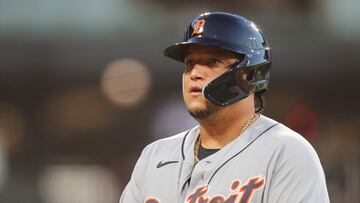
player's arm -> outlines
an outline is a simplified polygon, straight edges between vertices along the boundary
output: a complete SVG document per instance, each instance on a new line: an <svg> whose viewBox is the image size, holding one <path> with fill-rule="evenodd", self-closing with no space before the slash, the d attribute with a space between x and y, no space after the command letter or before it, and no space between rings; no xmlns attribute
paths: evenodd
<svg viewBox="0 0 360 203"><path fill-rule="evenodd" d="M145 177L146 166L147 158L146 160L147 153L146 153L149 147L146 147L142 152L140 157L137 162L131 176L131 178L129 182L125 188L121 196L119 203L142 203L142 199L143 193L142 188L143 190L143 184Z"/></svg>
<svg viewBox="0 0 360 203"><path fill-rule="evenodd" d="M268 191L268 203L300 203L304 202L309 203L329 203L328 191L327 191L324 172L320 163L320 161L313 147L304 139L295 136L295 137L290 136L283 139L285 139L280 152L278 155L274 171Z"/></svg>

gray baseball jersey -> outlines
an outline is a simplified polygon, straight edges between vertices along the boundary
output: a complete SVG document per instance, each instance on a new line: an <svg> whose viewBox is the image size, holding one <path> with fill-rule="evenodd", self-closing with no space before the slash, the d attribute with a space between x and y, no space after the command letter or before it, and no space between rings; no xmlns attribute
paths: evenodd
<svg viewBox="0 0 360 203"><path fill-rule="evenodd" d="M190 130L168 138L156 141L144 149L136 165L131 178L120 199L120 203L243 203L325 203L329 202L324 173L318 157L314 149L303 137L281 124L264 116L260 116L252 125L233 141L217 152L203 159L194 166L194 144L199 135L199 126Z"/></svg>

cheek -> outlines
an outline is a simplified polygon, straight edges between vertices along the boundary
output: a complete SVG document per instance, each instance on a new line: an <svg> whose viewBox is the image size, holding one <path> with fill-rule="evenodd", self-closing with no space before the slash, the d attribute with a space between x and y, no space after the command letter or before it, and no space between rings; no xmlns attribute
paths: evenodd
<svg viewBox="0 0 360 203"><path fill-rule="evenodd" d="M183 77L185 77L183 73L182 78L182 90L184 94L185 84L185 78Z"/></svg>
<svg viewBox="0 0 360 203"><path fill-rule="evenodd" d="M189 95L187 95L187 88L188 90L187 83L188 85L187 81L186 76L187 75L183 74L182 79L182 92L183 98L185 103L187 103L187 100L189 99L187 99Z"/></svg>
<svg viewBox="0 0 360 203"><path fill-rule="evenodd" d="M182 88L183 94L187 88L189 80L189 77L187 75L183 74L182 77Z"/></svg>

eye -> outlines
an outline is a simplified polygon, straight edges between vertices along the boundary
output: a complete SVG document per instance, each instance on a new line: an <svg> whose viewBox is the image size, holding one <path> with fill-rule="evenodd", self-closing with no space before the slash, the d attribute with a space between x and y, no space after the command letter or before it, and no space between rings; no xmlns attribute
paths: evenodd
<svg viewBox="0 0 360 203"><path fill-rule="evenodd" d="M184 61L185 67L184 73L185 71L185 73L191 71L194 65L194 61L192 60L186 60Z"/></svg>
<svg viewBox="0 0 360 203"><path fill-rule="evenodd" d="M209 61L209 65L217 65L222 63L222 61L216 58L211 58Z"/></svg>
<svg viewBox="0 0 360 203"><path fill-rule="evenodd" d="M194 64L192 60L186 60L185 63L186 67L192 67Z"/></svg>

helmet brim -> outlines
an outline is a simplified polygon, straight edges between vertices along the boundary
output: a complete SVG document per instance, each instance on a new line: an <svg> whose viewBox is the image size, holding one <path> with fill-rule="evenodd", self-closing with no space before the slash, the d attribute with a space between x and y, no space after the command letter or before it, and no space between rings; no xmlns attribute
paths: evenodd
<svg viewBox="0 0 360 203"><path fill-rule="evenodd" d="M199 36L190 39L186 42L177 43L169 47L164 50L164 54L165 56L178 61L183 62L187 52L188 47L193 44L199 44L207 46L211 46L219 48L230 51L238 55L242 54L251 57L251 49L247 47L239 46L235 47L230 43L224 42L226 41L221 41L218 39L209 39Z"/></svg>

